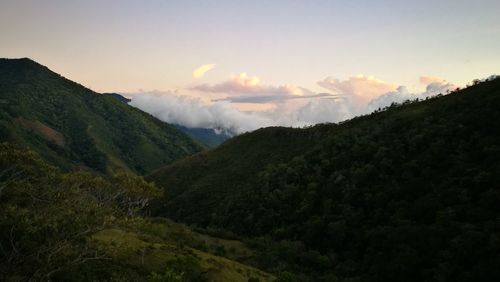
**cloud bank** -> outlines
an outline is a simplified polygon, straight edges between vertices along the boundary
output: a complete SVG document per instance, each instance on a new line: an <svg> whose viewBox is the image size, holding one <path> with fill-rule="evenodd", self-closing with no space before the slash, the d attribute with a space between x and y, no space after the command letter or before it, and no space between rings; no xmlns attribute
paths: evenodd
<svg viewBox="0 0 500 282"><path fill-rule="evenodd" d="M204 102L199 98L183 95L179 95L172 92L147 92L143 93L133 94L131 103L129 104L147 112L165 122L177 124L193 128L210 128L230 134L237 134L256 129L260 127L273 125L273 121L262 116L251 113L239 111L231 106L229 102L218 102L210 104Z"/></svg>
<svg viewBox="0 0 500 282"><path fill-rule="evenodd" d="M243 73L218 84L210 85L204 84L186 89L200 93L221 93L227 96L219 99L204 99L190 95L181 95L175 92L149 92L133 94L130 104L149 113L163 121L189 127L210 128L230 134L238 134L269 126L288 126L297 127L329 122L339 122L389 106L393 103L400 103L407 100L422 99L439 94L444 94L457 87L443 79L428 77L421 77L420 82L427 84L425 91L418 93L412 93L404 86L397 86L377 79L372 76L355 76L343 81L330 77L321 80L317 84L334 93L315 93L304 88L296 86L285 86L262 85L257 77ZM239 103L252 103L273 104L272 110L263 111L240 111L234 106Z"/></svg>

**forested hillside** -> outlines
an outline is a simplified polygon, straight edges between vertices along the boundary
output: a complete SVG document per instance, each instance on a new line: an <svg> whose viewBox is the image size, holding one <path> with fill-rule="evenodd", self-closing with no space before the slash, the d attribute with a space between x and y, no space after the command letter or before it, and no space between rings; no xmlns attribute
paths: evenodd
<svg viewBox="0 0 500 282"><path fill-rule="evenodd" d="M0 141L7 141L27 146L37 151L44 159L62 168L87 167L107 174L119 168L139 173L144 173L201 150L202 146L174 127L158 120L150 115L119 101L113 97L96 93L51 71L47 68L29 59L0 59Z"/></svg>
<svg viewBox="0 0 500 282"><path fill-rule="evenodd" d="M65 173L47 164L34 152L6 143L0 143L0 243L0 281L162 281L181 282L198 281L274 281L274 276L250 266L245 263L255 257L254 251L240 241L219 238L195 232L186 227L166 219L145 217L143 211L150 201L159 195L158 189L137 176L122 171L107 178L88 172L75 172Z"/></svg>
<svg viewBox="0 0 500 282"><path fill-rule="evenodd" d="M260 247L266 250L267 258L260 261L262 267L274 271L289 269L302 279L334 281L339 278L354 281L500 281L500 79L496 78L441 97L393 106L385 110L338 124L320 125L306 129L266 128L234 138L216 149L195 155L156 171L147 178L164 188L164 198L152 209L157 214L204 227L224 228L242 236L262 238L263 242L273 242L278 245L262 243Z"/></svg>

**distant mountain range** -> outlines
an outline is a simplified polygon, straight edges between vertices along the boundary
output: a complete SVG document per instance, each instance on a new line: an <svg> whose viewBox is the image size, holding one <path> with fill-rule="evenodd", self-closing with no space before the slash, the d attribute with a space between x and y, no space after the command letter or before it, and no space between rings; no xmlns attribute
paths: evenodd
<svg viewBox="0 0 500 282"><path fill-rule="evenodd" d="M200 151L203 147L172 125L160 121L149 114L119 101L126 101L126 99L116 94L100 95L77 83L73 82L29 59L0 59L0 139L27 146L35 150L51 163L63 168L86 167L105 173L123 169L139 173L145 173L178 159Z"/></svg>

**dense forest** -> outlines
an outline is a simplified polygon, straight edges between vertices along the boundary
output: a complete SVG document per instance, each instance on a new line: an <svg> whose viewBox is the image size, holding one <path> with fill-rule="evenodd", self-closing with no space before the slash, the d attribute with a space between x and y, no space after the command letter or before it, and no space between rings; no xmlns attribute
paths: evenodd
<svg viewBox="0 0 500 282"><path fill-rule="evenodd" d="M152 209L155 214L207 228L223 228L247 238L260 238L253 241L266 255L259 261L261 268L275 272L290 270L301 280L396 281L498 281L500 275L500 79L496 78L441 97L398 105L339 124L320 125L307 129L268 128L236 137L217 148L182 160L154 172L148 178L164 189L164 197Z"/></svg>
<svg viewBox="0 0 500 282"><path fill-rule="evenodd" d="M148 114L119 101L115 97L96 93L51 71L47 68L29 59L0 59L0 141L7 141L24 145L35 150L50 163L66 169L86 167L104 173L111 173L119 168L142 174L203 149L203 146L193 140L173 126L162 122Z"/></svg>

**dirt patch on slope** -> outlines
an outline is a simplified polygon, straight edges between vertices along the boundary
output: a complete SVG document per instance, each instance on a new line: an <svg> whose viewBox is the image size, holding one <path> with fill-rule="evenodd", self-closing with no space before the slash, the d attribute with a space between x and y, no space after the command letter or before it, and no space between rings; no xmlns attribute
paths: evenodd
<svg viewBox="0 0 500 282"><path fill-rule="evenodd" d="M32 130L39 134L44 138L55 143L60 146L64 146L65 144L65 138L63 134L38 121L31 121L26 119L22 117L19 117L15 119L16 123L24 128Z"/></svg>

